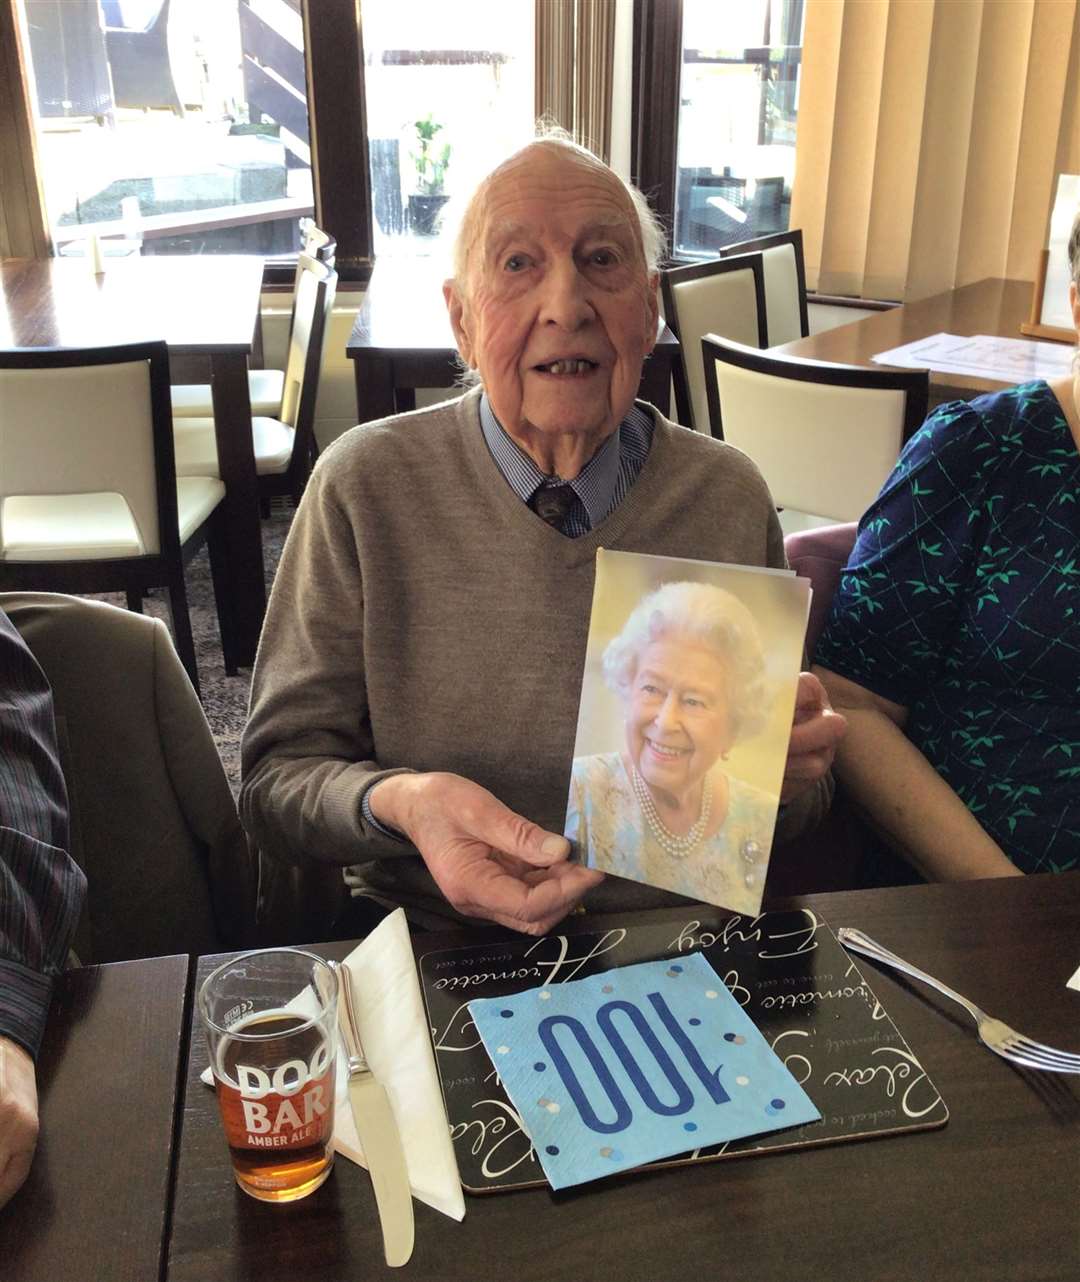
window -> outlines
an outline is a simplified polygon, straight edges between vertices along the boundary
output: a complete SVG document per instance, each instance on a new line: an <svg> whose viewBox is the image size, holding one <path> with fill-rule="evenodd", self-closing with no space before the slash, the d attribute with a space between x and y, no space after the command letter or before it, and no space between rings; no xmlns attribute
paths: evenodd
<svg viewBox="0 0 1080 1282"><path fill-rule="evenodd" d="M462 9L438 0L364 0L363 41L375 255L397 254L424 255L436 249L445 204L456 196L470 192L501 157L528 140L533 132L534 76L534 16L532 4L502 0L469 0L467 22Z"/></svg>
<svg viewBox="0 0 1080 1282"><path fill-rule="evenodd" d="M680 258L708 258L727 244L787 229L794 167L795 126L804 0L744 0L738 5L717 5L711 0L684 0L674 219L673 254Z"/></svg>
<svg viewBox="0 0 1080 1282"><path fill-rule="evenodd" d="M84 253L89 234L101 235L105 253L247 252L271 256L292 253L299 245L298 218L314 213L301 0L21 0L37 139L39 169L53 241L59 254Z"/></svg>

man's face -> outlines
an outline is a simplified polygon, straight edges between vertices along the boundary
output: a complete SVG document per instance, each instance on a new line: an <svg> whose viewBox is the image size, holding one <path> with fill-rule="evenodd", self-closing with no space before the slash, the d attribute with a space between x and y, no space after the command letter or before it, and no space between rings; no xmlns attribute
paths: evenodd
<svg viewBox="0 0 1080 1282"><path fill-rule="evenodd" d="M642 362L655 343L657 319L655 283L646 270L635 208L614 174L545 148L529 148L506 167L489 186L469 258L465 298L449 282L445 292L461 355L480 374L493 409L502 426L544 470L571 480L617 427L631 405L640 381Z"/></svg>

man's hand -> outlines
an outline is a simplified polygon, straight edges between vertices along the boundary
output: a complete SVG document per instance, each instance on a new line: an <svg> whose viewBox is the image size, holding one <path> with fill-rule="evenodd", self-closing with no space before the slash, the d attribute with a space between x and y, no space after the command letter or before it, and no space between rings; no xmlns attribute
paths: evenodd
<svg viewBox="0 0 1080 1282"><path fill-rule="evenodd" d="M0 1206L4 1205L21 1186L30 1169L38 1134L37 1095L34 1062L22 1047L9 1039L0 1037Z"/></svg>
<svg viewBox="0 0 1080 1282"><path fill-rule="evenodd" d="M837 747L847 728L846 718L833 710L824 687L818 678L809 672L802 672L799 676L793 723L780 799L786 805L822 778L831 767Z"/></svg>
<svg viewBox="0 0 1080 1282"><path fill-rule="evenodd" d="M602 881L604 874L567 861L570 845L566 838L546 831L507 808L485 789L460 776L444 773L390 775L372 788L367 799L377 820L404 833L418 849L444 897L461 914L487 919L527 934L542 935L565 917L587 892Z"/></svg>

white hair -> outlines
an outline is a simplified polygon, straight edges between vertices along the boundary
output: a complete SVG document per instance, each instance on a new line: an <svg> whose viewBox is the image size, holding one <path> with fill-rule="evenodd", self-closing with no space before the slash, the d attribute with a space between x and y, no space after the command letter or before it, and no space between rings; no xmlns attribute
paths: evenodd
<svg viewBox="0 0 1080 1282"><path fill-rule="evenodd" d="M666 252L666 236L662 225L643 194L634 186L626 182L592 152L572 139L566 131L556 127L542 126L535 139L519 149L493 169L479 184L460 212L453 240L452 260L454 281L464 298L467 294L470 255L480 231L487 193L506 168L518 161L522 154L532 149L540 149L572 159L584 168L608 174L625 191L637 217L640 245L647 274L656 271Z"/></svg>
<svg viewBox="0 0 1080 1282"><path fill-rule="evenodd" d="M689 639L715 652L728 673L732 729L735 737L750 736L762 728L768 713L764 656L755 621L746 606L734 594L711 584L684 581L664 584L640 600L627 619L620 633L607 644L602 657L602 669L607 686L625 699L636 674L641 652L651 643L671 636Z"/></svg>

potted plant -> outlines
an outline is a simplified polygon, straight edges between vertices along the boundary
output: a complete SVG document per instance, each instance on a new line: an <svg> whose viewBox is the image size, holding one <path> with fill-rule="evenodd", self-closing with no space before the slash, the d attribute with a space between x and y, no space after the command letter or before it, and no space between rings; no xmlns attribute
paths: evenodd
<svg viewBox="0 0 1080 1282"><path fill-rule="evenodd" d="M449 198L444 189L445 175L451 153L450 143L436 144L435 137L444 127L429 114L414 123L419 148L410 153L415 164L417 176L417 191L409 196L408 206L412 229L419 234L429 235L435 232L440 211Z"/></svg>

